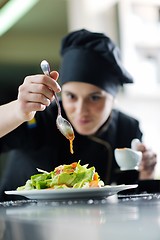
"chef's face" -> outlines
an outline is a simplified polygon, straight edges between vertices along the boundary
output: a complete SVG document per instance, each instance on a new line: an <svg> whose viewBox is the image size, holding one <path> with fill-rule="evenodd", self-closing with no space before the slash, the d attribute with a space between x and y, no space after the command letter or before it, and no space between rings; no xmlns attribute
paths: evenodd
<svg viewBox="0 0 160 240"><path fill-rule="evenodd" d="M108 118L110 114L113 107L114 101L114 97L110 94L99 88L94 85L86 83L78 82L67 82L69 83L65 83L62 87L62 101L64 109L69 120L72 125L79 134L84 135L91 135L95 133L105 122Z"/></svg>

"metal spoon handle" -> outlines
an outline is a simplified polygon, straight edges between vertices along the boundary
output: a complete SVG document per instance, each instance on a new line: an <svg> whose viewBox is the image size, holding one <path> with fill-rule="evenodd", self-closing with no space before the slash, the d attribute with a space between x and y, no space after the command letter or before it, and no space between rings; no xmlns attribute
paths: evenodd
<svg viewBox="0 0 160 240"><path fill-rule="evenodd" d="M45 60L43 60L40 65L42 70L44 74L50 76L50 68L49 63ZM58 115L61 115L61 107L56 93L54 91L55 99L58 109Z"/></svg>

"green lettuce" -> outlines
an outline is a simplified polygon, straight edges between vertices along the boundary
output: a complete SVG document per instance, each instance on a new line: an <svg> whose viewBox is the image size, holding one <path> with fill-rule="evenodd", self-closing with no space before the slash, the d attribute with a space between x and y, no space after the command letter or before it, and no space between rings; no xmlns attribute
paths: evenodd
<svg viewBox="0 0 160 240"><path fill-rule="evenodd" d="M55 168L54 171L48 172L39 173L34 175L28 180L27 180L25 185L17 188L17 190L22 191L20 190L47 189L52 188L52 189L73 188L80 188L89 187L89 183L93 181L95 172L95 167L92 167L88 168L88 164L84 165L80 165L80 161L77 163L75 163L67 165L61 165ZM98 179L99 187L103 186L104 184L99 178L98 174L97 173Z"/></svg>

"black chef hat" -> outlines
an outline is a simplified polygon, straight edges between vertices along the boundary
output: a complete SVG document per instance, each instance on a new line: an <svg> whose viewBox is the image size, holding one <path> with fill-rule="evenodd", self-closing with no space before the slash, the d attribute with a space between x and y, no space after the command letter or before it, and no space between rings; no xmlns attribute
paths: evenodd
<svg viewBox="0 0 160 240"><path fill-rule="evenodd" d="M93 84L112 94L114 97L117 92L118 87L126 83L133 83L133 79L123 66L120 59L120 53L118 48L111 39L102 33L96 33L84 29L76 31L70 33L65 37L63 38L61 48L62 61L60 69L60 78L62 84L73 81L79 82L83 82Z"/></svg>

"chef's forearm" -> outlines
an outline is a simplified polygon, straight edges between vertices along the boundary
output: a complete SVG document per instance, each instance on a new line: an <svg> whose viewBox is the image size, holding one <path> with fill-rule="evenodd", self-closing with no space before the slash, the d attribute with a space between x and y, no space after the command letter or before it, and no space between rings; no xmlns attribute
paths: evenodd
<svg viewBox="0 0 160 240"><path fill-rule="evenodd" d="M0 137L2 137L16 128L24 122L20 117L18 117L17 100L11 102L7 104L5 104L0 106Z"/></svg>

